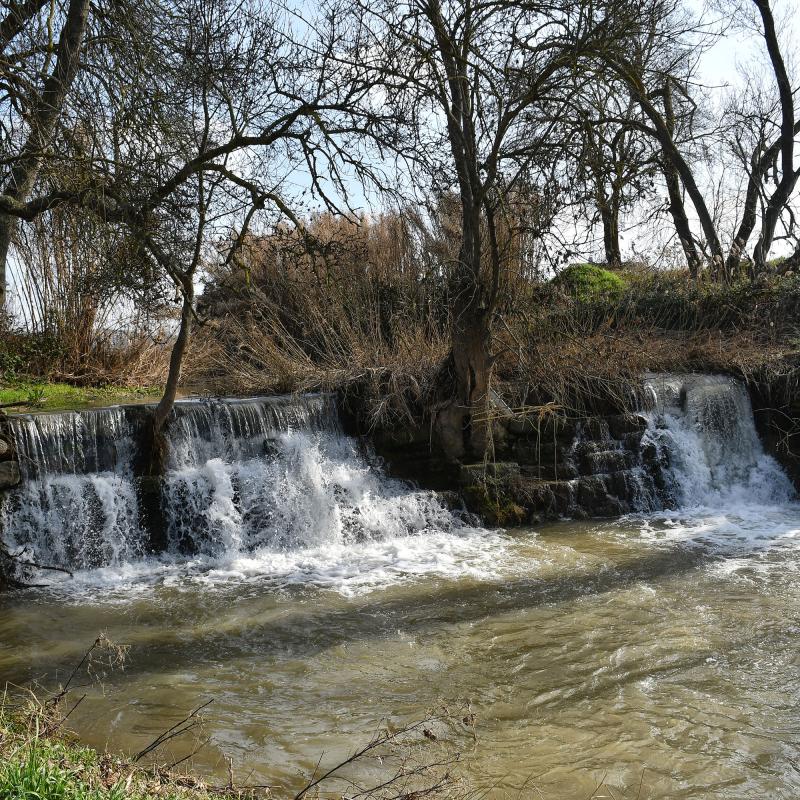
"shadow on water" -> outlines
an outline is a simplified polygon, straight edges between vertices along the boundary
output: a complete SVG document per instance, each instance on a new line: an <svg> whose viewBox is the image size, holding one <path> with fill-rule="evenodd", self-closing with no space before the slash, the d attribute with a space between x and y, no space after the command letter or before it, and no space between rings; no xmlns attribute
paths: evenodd
<svg viewBox="0 0 800 800"><path fill-rule="evenodd" d="M663 581L690 572L718 558L697 547L675 546L602 566L589 573L582 571L544 577L518 578L502 582L479 582L463 585L426 582L410 593L408 586L400 596L385 598L378 592L348 600L338 597L339 607L319 608L318 597L304 590L290 596L291 604L282 604L283 592L265 609L258 602L271 593L269 587L256 596L243 599L219 588L178 595L138 613L133 599L129 606L89 604L98 629L90 629L84 622L85 642L76 625L75 634L56 655L48 651L47 624L60 631L74 629L69 616L76 610L70 603L55 605L32 589L2 600L0 613L14 604L31 604L50 621L40 623L39 637L25 626L25 621L5 612L0 627L0 665L5 680L51 682L73 666L96 634L105 628L114 639L114 628L121 628L122 642L131 645L131 657L124 673L129 676L148 671L148 666L160 662L175 670L196 665L199 659L210 661L257 655L276 661L312 657L338 645L395 636L398 630L425 635L452 624L477 623L488 617L547 606L556 606L585 598L624 590L637 584ZM136 656L146 647L147 661Z"/></svg>

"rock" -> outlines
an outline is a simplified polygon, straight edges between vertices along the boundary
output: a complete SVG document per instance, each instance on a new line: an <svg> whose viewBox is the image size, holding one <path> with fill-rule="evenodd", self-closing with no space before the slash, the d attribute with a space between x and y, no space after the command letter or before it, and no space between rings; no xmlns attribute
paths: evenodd
<svg viewBox="0 0 800 800"><path fill-rule="evenodd" d="M496 391L490 389L489 396L489 402L490 408L494 411L496 416L511 420L515 418L514 413L505 401L500 396Z"/></svg>
<svg viewBox="0 0 800 800"><path fill-rule="evenodd" d="M437 495L443 504L451 511L460 511L464 509L464 505L462 497L458 492L451 490L443 490L437 492Z"/></svg>
<svg viewBox="0 0 800 800"><path fill-rule="evenodd" d="M581 424L581 434L586 438L598 442L604 442L610 439L609 425L605 418L597 417L589 417Z"/></svg>
<svg viewBox="0 0 800 800"><path fill-rule="evenodd" d="M521 464L530 465L548 464L552 465L556 460L560 460L560 452L566 448L557 448L551 443L528 443L519 441L514 444L513 451L515 460Z"/></svg>
<svg viewBox="0 0 800 800"><path fill-rule="evenodd" d="M647 428L647 422L646 418L639 414L620 414L607 417L608 426L610 433L615 439L622 440L629 434L640 434Z"/></svg>
<svg viewBox="0 0 800 800"><path fill-rule="evenodd" d="M541 480L553 481L570 480L578 477L579 473L577 468L573 462L569 460L554 463L543 462L540 464L521 464L521 472L526 476Z"/></svg>
<svg viewBox="0 0 800 800"><path fill-rule="evenodd" d="M526 519L528 515L525 509L517 503L507 487L494 484L482 484L477 483L463 487L461 495L468 510L476 514L486 523L503 527L521 524Z"/></svg>
<svg viewBox="0 0 800 800"><path fill-rule="evenodd" d="M5 439L0 437L0 460L5 460L10 457L13 453L13 448L11 444Z"/></svg>
<svg viewBox="0 0 800 800"><path fill-rule="evenodd" d="M18 463L15 461L5 461L0 464L0 490L10 489L18 485L21 481L21 476Z"/></svg>
<svg viewBox="0 0 800 800"><path fill-rule="evenodd" d="M506 423L509 433L516 435L522 435L534 432L536 429L535 419L531 417L516 417Z"/></svg>
<svg viewBox="0 0 800 800"><path fill-rule="evenodd" d="M576 428L576 421L562 416L550 415L540 417L535 414L528 416L516 416L505 423L508 431L512 435L529 438L535 441L539 439L552 444L555 439L565 443L571 441L575 434Z"/></svg>
<svg viewBox="0 0 800 800"><path fill-rule="evenodd" d="M644 434L644 430L641 431L633 432L624 435L621 440L624 449L634 453L639 453L640 447Z"/></svg>
<svg viewBox="0 0 800 800"><path fill-rule="evenodd" d="M586 475L606 474L627 469L633 465L634 455L624 450L601 450L592 452L585 452L581 457L579 463L581 474Z"/></svg>
<svg viewBox="0 0 800 800"><path fill-rule="evenodd" d="M609 493L606 483L600 476L594 476L578 479L578 502L581 508L590 516L605 517L617 516L629 510L627 502Z"/></svg>
<svg viewBox="0 0 800 800"><path fill-rule="evenodd" d="M518 478L520 474L520 465L515 462L491 462L487 463L469 464L460 466L459 483L467 486L484 482L488 479L494 482L506 482Z"/></svg>

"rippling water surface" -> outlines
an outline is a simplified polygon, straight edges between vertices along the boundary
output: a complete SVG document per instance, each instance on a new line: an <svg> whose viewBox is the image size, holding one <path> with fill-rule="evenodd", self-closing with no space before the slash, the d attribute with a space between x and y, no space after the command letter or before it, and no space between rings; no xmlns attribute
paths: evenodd
<svg viewBox="0 0 800 800"><path fill-rule="evenodd" d="M312 548L267 572L242 557L226 563L156 564L80 574L70 583L4 598L0 607L0 674L16 682L65 676L100 630L131 648L125 671L108 676L72 714L72 725L90 745L135 751L208 698L207 730L214 740L194 758L197 769L223 776L225 755L233 756L236 773L280 786L298 787L322 755L331 761L365 740L384 717L396 723L414 720L442 702L469 701L476 716L477 741L463 734L464 768L474 781L498 796L528 781L546 797L587 798L603 777L616 796L640 797L788 798L800 795L799 635L800 617L800 505L783 503L771 506L743 505L726 510L697 508L608 522L567 523L505 534L466 530L361 543L344 549Z"/></svg>

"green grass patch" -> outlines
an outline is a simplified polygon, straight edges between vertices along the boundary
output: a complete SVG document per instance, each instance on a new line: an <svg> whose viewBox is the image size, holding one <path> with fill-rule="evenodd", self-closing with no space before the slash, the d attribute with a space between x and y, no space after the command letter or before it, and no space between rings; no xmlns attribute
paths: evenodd
<svg viewBox="0 0 800 800"><path fill-rule="evenodd" d="M157 800L209 800L214 797L233 796L244 799L264 796L253 792L230 792L212 787L195 777L168 772L159 767L143 768L124 758L81 746L63 727L63 718L58 708L41 704L32 696L26 698L6 693L0 696L0 800Z"/></svg>
<svg viewBox="0 0 800 800"><path fill-rule="evenodd" d="M61 410L73 410L126 403L157 401L161 395L158 387L80 387L58 382L12 381L0 386L0 404L16 403L21 402L27 405L19 410L25 409L50 411Z"/></svg>
<svg viewBox="0 0 800 800"><path fill-rule="evenodd" d="M93 785L84 779L83 774L94 766L92 758L80 758L81 752L72 752L62 744L53 744L34 737L16 756L0 767L0 796L5 800L121 800L126 797L126 785L122 782L113 783L110 787Z"/></svg>

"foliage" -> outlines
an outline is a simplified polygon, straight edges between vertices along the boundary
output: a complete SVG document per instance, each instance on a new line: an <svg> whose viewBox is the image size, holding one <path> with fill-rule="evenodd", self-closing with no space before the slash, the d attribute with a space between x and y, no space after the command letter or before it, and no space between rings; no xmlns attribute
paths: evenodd
<svg viewBox="0 0 800 800"><path fill-rule="evenodd" d="M122 800L127 796L124 784L119 783L107 788L92 786L80 777L82 771L86 770L86 759L80 758L80 751L71 754L64 745L59 743L53 744L36 737L30 741L18 760L10 760L0 767L0 796L9 800ZM80 760L84 762L81 769L75 770L74 761Z"/></svg>
<svg viewBox="0 0 800 800"><path fill-rule="evenodd" d="M19 330L0 330L0 385L41 381L54 382L67 382L76 386L128 385L153 386L163 381L166 371L169 337L160 338L153 331L149 334L142 330L130 330L120 336L100 335L92 338L88 349L75 351L69 330L65 333L25 333Z"/></svg>
<svg viewBox="0 0 800 800"><path fill-rule="evenodd" d="M373 422L389 426L419 422L434 408L450 377L447 358L449 319L440 313L444 287L429 276L437 272L429 251L412 250L402 255L377 244L377 236L365 229L349 235L350 257L316 262L317 273L300 259L293 260L298 272L285 272L267 250L251 261L249 286L234 273L219 277L202 306L210 321L199 332L188 382L223 392L272 392L329 389L340 391ZM492 386L512 408L555 404L569 414L623 410L635 400L642 374L651 370L727 372L748 378L768 366L778 372L790 370L800 335L800 277L789 275L751 281L743 279L731 286L691 281L686 271L663 272L639 269L618 274L613 291L567 293L556 282L536 283L524 278L510 284L496 324L498 357Z"/></svg>
<svg viewBox="0 0 800 800"><path fill-rule="evenodd" d="M563 288L580 301L587 301L602 295L611 296L618 296L625 287L625 280L618 274L600 266L588 263L573 263L563 270L552 280L554 284Z"/></svg>

